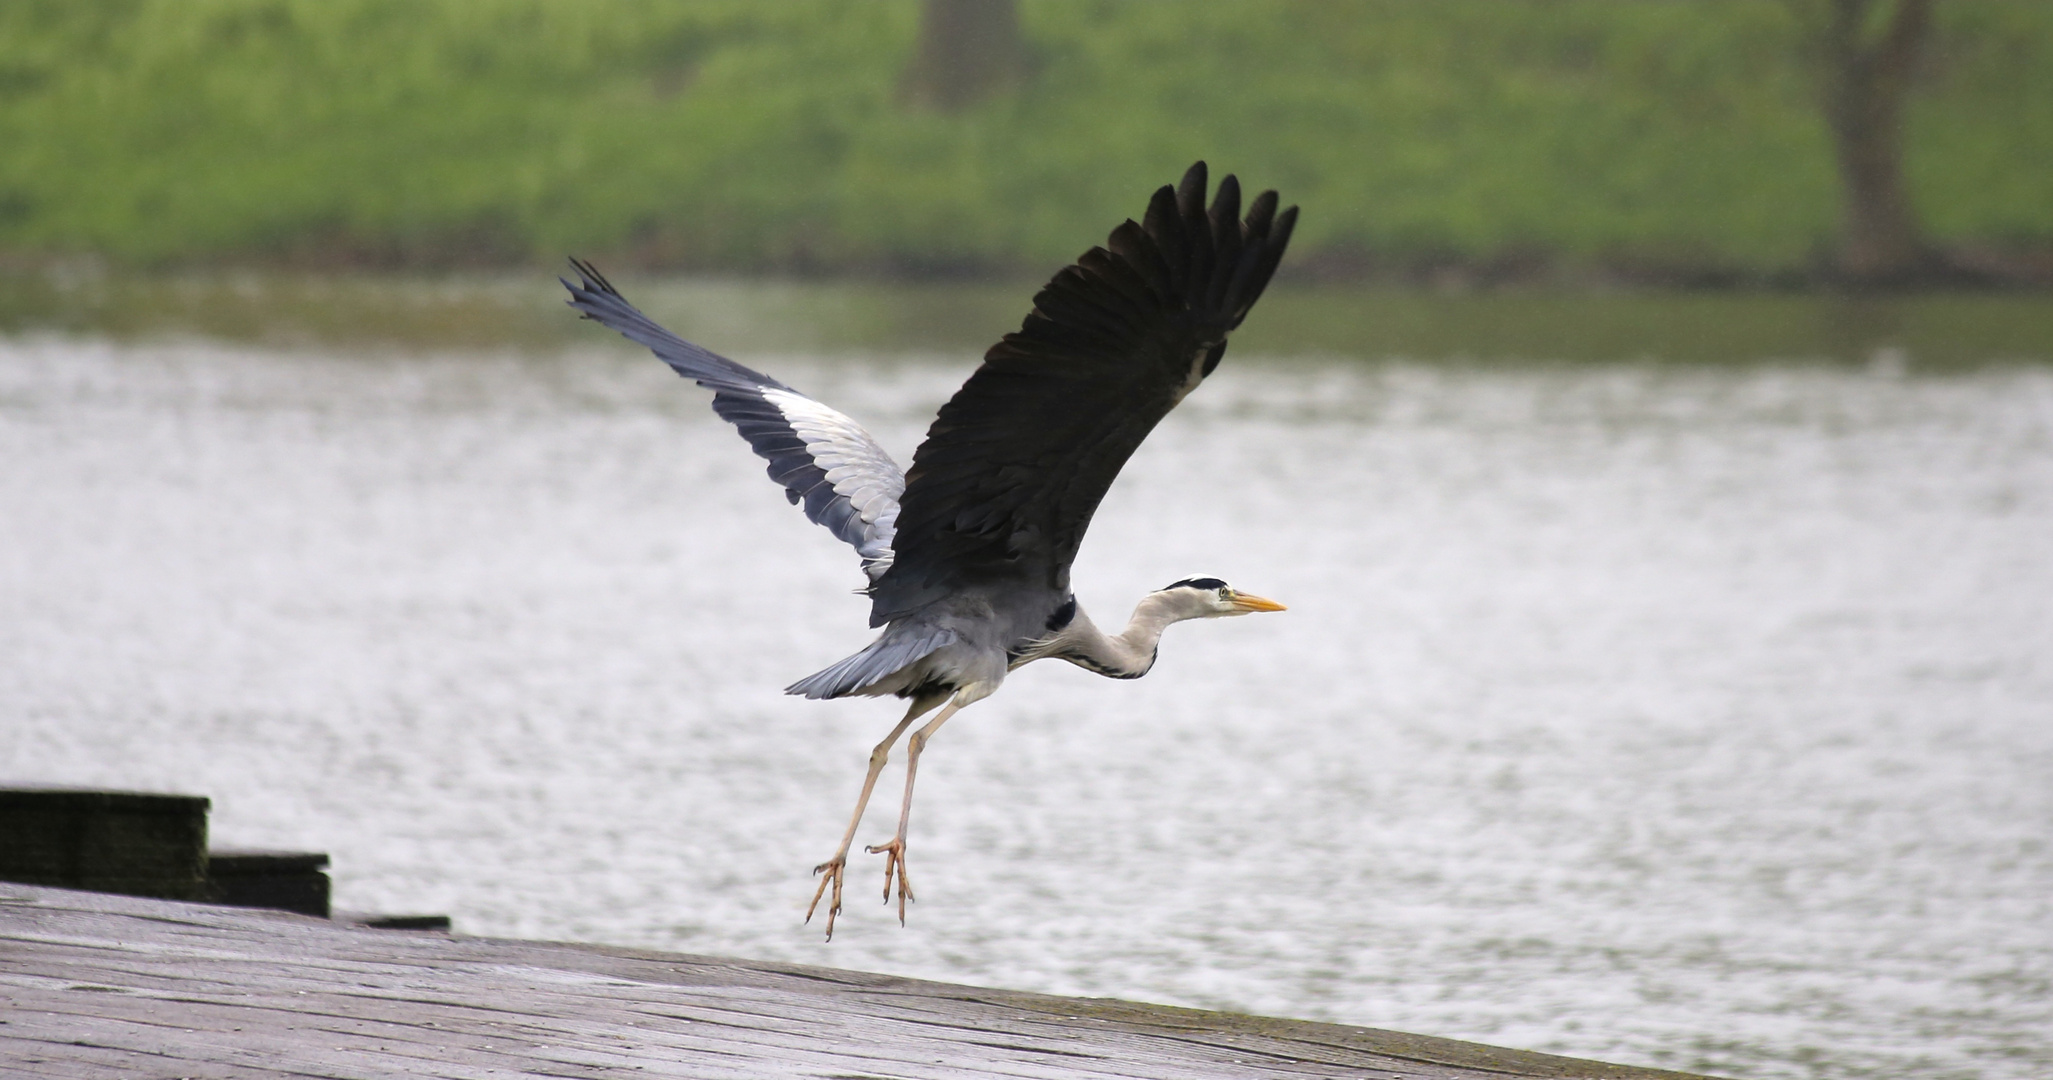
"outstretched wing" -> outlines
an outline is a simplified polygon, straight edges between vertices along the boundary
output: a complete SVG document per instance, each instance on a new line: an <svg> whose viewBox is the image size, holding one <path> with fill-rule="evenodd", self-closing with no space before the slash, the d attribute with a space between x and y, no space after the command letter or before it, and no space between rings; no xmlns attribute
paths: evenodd
<svg viewBox="0 0 2053 1080"><path fill-rule="evenodd" d="M775 380L675 336L628 303L614 287L588 263L572 259L581 283L560 279L571 294L570 307L648 348L680 374L714 391L713 407L718 415L734 424L756 453L769 462L768 475L783 487L792 504L803 503L806 515L858 550L872 583L882 577L893 561L892 543L905 480L901 469L865 430L848 417Z"/></svg>
<svg viewBox="0 0 2053 1080"><path fill-rule="evenodd" d="M1207 213L1205 164L1199 161L1174 189L1157 190L1141 224L1129 220L1042 288L1021 328L993 347L975 373L940 412L907 473L892 567L871 587L873 626L909 613L969 584L1012 580L1067 592L1069 568L1093 513L1120 469L1154 426L1218 365L1228 332L1238 326L1265 287L1283 254L1296 219L1295 206L1279 215L1273 190L1256 197L1242 221L1238 181L1226 176Z"/></svg>

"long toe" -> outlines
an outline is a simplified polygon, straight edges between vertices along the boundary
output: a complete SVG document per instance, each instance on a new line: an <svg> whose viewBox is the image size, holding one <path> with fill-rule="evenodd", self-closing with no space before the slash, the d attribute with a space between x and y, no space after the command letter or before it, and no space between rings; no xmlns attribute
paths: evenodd
<svg viewBox="0 0 2053 1080"><path fill-rule="evenodd" d="M906 903L913 898L906 866L905 845L902 839L895 839L885 844L867 847L866 852L887 855L883 900L886 905L891 904L894 882L896 886L898 913L902 926L905 922Z"/></svg>
<svg viewBox="0 0 2053 1080"><path fill-rule="evenodd" d="M825 928L826 939L831 941L836 918L842 906L842 880L846 862L842 859L835 859L815 867L814 874L822 877L803 920L809 924L821 900L831 884L832 892Z"/></svg>

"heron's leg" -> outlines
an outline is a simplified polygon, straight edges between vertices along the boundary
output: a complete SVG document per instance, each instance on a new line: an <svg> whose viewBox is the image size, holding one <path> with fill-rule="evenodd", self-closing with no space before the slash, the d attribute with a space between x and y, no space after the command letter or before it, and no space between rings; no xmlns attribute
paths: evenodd
<svg viewBox="0 0 2053 1080"><path fill-rule="evenodd" d="M905 791L897 833L887 844L866 847L866 852L888 854L885 874L884 901L889 904L895 871L898 894L898 913L903 926L905 919L905 903L913 897L906 871L905 847L916 772L919 757L926 743L941 725L968 703L958 696L932 720L915 732L909 741Z"/></svg>
<svg viewBox="0 0 2053 1080"><path fill-rule="evenodd" d="M805 916L808 923L831 883L832 895L825 934L830 941L836 916L841 908L842 880L847 855L880 773L887 761L890 749L914 720L937 706L945 698L939 694L915 698L904 717L874 749L870 757L868 771L851 820L838 849L830 860L814 868L815 876L824 875Z"/></svg>

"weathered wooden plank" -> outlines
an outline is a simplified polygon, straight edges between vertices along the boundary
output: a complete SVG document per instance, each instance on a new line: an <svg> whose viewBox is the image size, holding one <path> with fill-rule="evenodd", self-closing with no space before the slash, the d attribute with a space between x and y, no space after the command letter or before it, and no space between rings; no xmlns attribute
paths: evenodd
<svg viewBox="0 0 2053 1080"><path fill-rule="evenodd" d="M289 914L0 885L0 1071L63 1078L135 1076L371 1078L403 1075L468 1080L507 1076L854 1077L1160 1078L1379 1077L1391 1080L1469 1080L1503 1076L1646 1080L1680 1075L1366 1029L939 984L857 972L610 948L370 930Z"/></svg>

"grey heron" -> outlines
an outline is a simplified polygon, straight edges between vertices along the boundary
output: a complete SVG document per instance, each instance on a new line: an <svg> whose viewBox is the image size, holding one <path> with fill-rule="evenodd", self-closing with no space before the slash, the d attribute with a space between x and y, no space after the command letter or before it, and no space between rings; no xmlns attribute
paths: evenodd
<svg viewBox="0 0 2053 1080"><path fill-rule="evenodd" d="M1198 161L1176 186L1156 190L1140 223L1129 219L1040 290L1020 330L1005 335L938 415L905 471L855 421L780 382L670 334L626 301L588 262L572 260L580 282L563 281L576 311L649 348L681 375L712 391L714 412L736 426L791 501L859 552L879 636L868 647L786 688L809 699L893 695L910 701L902 719L873 750L853 816L834 855L820 866L807 922L831 888L825 931L831 941L850 847L890 750L917 719L941 709L908 740L904 796L894 839L865 849L886 856L884 898L890 904L895 883L900 924L912 892L905 866L914 779L922 751L938 729L961 709L994 693L1011 669L1052 657L1113 678L1139 678L1152 667L1163 630L1175 622L1284 609L1210 577L1184 578L1140 599L1123 631L1109 635L1096 627L1070 591L1070 568L1087 526L1117 473L1156 424L1217 367L1227 342L1271 279L1295 226L1297 207L1280 212L1274 190L1257 195L1242 218L1238 181L1225 176L1207 210L1207 166Z"/></svg>

